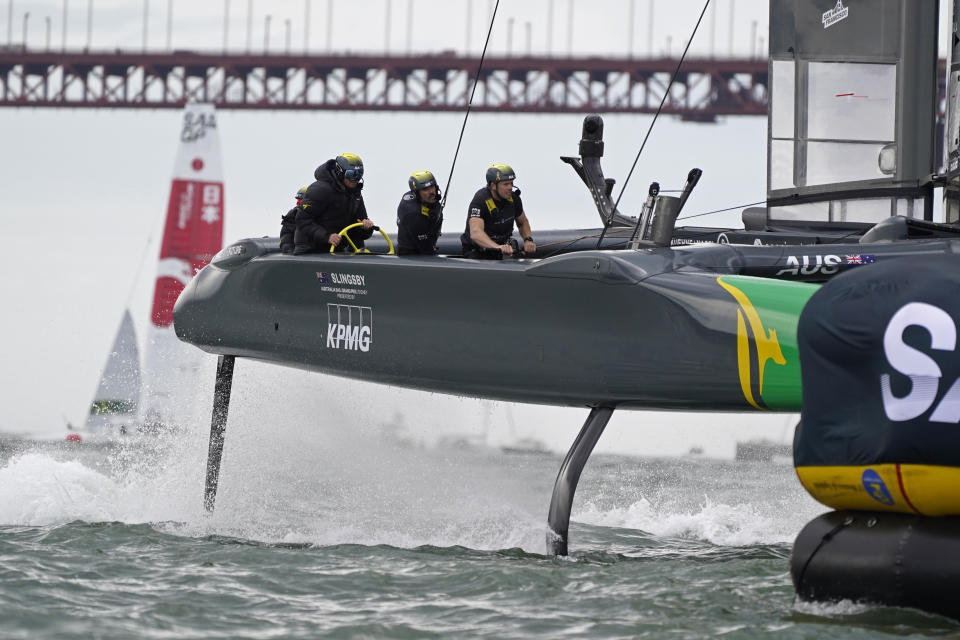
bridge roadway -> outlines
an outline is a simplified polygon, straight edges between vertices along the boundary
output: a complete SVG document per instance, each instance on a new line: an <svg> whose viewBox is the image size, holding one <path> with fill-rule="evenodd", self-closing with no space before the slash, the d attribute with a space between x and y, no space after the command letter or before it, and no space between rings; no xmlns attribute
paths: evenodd
<svg viewBox="0 0 960 640"><path fill-rule="evenodd" d="M480 59L448 52L422 55L252 55L189 51L139 53L127 51L35 51L18 47L0 51L0 107L180 108L188 101L212 102L219 109L414 111L463 112ZM474 111L528 113L653 113L660 104L678 60L670 58L494 56L485 59L473 104ZM712 122L719 116L767 114L768 70L766 59L687 59L666 101L665 112L689 120Z"/></svg>

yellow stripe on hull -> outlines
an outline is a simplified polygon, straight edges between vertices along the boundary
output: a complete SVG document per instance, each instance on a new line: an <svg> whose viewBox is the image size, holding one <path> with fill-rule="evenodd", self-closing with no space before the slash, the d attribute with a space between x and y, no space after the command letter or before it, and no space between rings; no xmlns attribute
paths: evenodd
<svg viewBox="0 0 960 640"><path fill-rule="evenodd" d="M836 509L889 511L934 516L960 515L960 468L930 465L888 463L862 466L818 466L796 467L797 474L805 489L819 502Z"/></svg>

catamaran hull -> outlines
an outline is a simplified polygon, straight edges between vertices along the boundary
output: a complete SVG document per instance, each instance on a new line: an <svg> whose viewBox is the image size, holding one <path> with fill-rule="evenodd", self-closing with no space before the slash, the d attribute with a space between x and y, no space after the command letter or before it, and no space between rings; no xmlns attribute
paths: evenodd
<svg viewBox="0 0 960 640"><path fill-rule="evenodd" d="M799 372L794 337L796 318L815 285L676 269L671 250L582 252L538 261L481 262L452 258L322 255L289 257L277 254L257 255L254 241L244 241L229 248L191 282L174 307L174 324L179 338L211 353L246 357L354 379L438 392L555 405L636 408L732 410L773 409L793 411L799 408Z"/></svg>

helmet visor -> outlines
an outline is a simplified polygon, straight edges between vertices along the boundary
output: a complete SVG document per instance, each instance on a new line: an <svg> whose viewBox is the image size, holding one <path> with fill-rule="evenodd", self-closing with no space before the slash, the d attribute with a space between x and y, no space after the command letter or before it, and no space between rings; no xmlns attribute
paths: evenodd
<svg viewBox="0 0 960 640"><path fill-rule="evenodd" d="M344 178L353 181L359 181L362 179L364 172L363 166L359 166L357 167L351 167L344 170Z"/></svg>

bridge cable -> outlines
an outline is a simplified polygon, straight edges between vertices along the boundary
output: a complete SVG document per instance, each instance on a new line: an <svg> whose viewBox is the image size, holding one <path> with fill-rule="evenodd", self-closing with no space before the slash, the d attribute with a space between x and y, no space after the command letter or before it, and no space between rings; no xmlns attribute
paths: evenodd
<svg viewBox="0 0 960 640"><path fill-rule="evenodd" d="M613 212L616 212L620 201L631 178L644 148L648 140L653 127L664 106L666 100L670 94L671 88L675 82L688 51L708 7L711 0L706 0L705 4L691 35L677 64L676 68L666 89L664 92L663 97L650 125L644 139L627 176L622 186L609 218L605 220L603 232L601 233L597 243L597 248L599 249L607 230L611 224L613 219Z"/></svg>
<svg viewBox="0 0 960 640"><path fill-rule="evenodd" d="M449 189L467 123L476 89L479 82L480 75L491 36L496 15L500 0L496 0L486 38L480 59L464 118L448 178L447 184L444 190L440 205L441 212L443 211L447 197L449 193Z"/></svg>

